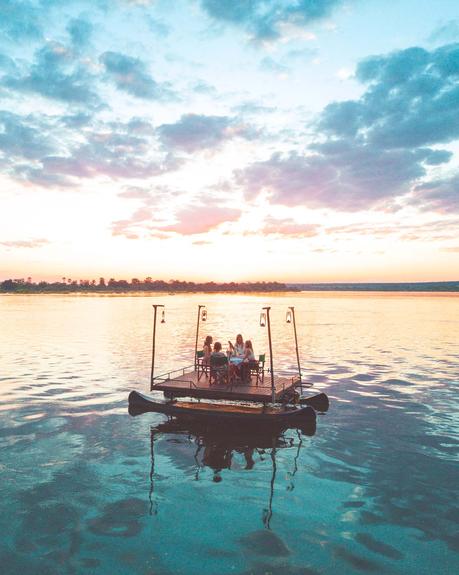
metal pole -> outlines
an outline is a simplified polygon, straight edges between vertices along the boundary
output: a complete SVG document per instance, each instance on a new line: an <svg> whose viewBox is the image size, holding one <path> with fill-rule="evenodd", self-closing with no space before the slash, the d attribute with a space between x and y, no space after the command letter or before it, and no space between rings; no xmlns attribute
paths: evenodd
<svg viewBox="0 0 459 575"><path fill-rule="evenodd" d="M277 438L273 437L272 442L271 456L272 464L272 475L270 485L270 496L269 501L268 508L264 517L264 524L267 529L270 529L270 523L273 513L272 506L273 502L275 482L276 476L277 467L276 462L276 450L275 443Z"/></svg>
<svg viewBox="0 0 459 575"><path fill-rule="evenodd" d="M272 342L271 338L270 319L270 307L265 307L262 309L266 310L267 314L267 320L268 334L269 344L270 360L271 380L272 402L273 404L275 401L275 391L274 378L273 365Z"/></svg>
<svg viewBox="0 0 459 575"><path fill-rule="evenodd" d="M153 303L154 313L153 329L152 352L151 377L150 386L150 391L154 390L153 389L154 370L155 356L155 346L156 330L157 308L160 307L164 307L164 305L154 304Z"/></svg>
<svg viewBox="0 0 459 575"><path fill-rule="evenodd" d="M151 427L150 434L151 432L150 441L151 467L150 472L150 488L149 493L150 509L149 511L150 515L157 514L157 505L153 498L154 492L154 484L155 464L154 449L155 431Z"/></svg>
<svg viewBox="0 0 459 575"><path fill-rule="evenodd" d="M302 377L300 363L298 346L297 335L295 316L295 313L294 306L289 306L292 311L293 320L294 332L296 351L298 370L300 384L301 390L302 388Z"/></svg>
<svg viewBox="0 0 459 575"><path fill-rule="evenodd" d="M195 350L194 361L195 370L196 370L197 364L197 351L198 339L199 329L200 317L200 313L202 308L206 306L202 305L198 305L197 325L196 330Z"/></svg>

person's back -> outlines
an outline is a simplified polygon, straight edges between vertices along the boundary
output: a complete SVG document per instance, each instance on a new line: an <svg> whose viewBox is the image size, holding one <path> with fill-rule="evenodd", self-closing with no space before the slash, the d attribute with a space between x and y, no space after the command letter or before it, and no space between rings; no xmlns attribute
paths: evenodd
<svg viewBox="0 0 459 575"><path fill-rule="evenodd" d="M214 347L214 351L211 353L210 357L211 379L214 378L218 381L221 382L227 373L228 364L228 360L226 354L222 351L222 347L220 342L215 342Z"/></svg>

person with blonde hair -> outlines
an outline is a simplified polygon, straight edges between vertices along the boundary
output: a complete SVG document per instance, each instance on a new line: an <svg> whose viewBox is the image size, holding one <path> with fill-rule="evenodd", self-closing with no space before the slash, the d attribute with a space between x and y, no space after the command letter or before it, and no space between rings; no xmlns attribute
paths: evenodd
<svg viewBox="0 0 459 575"><path fill-rule="evenodd" d="M240 371L240 376L243 382L249 385L251 380L250 375L250 370L252 362L256 361L254 353L253 346L251 340L246 340L244 346L243 361L239 367Z"/></svg>
<svg viewBox="0 0 459 575"><path fill-rule="evenodd" d="M251 361L255 361L255 357L253 348L251 340L246 340L244 346L243 356L245 364L246 363Z"/></svg>
<svg viewBox="0 0 459 575"><path fill-rule="evenodd" d="M233 345L231 341L228 341L229 346L232 354L234 356L239 357L243 356L244 352L244 342L243 338L241 334L236 335L236 341L234 345Z"/></svg>

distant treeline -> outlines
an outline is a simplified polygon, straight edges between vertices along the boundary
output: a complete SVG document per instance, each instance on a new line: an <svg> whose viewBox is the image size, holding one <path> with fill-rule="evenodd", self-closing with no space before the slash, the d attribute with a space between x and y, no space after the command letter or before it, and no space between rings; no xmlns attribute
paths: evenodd
<svg viewBox="0 0 459 575"><path fill-rule="evenodd" d="M450 281L446 282L417 282L395 283L323 283L289 284L290 288L302 291L372 291L403 292L455 292L459 292L459 281Z"/></svg>
<svg viewBox="0 0 459 575"><path fill-rule="evenodd" d="M83 292L136 292L140 291L149 292L264 292L291 291L298 291L298 289L279 282L235 282L223 283L207 282L199 283L175 280L166 281L156 280L148 277L143 280L134 278L130 281L111 278L107 281L102 277L97 280L79 280L63 277L61 281L51 282L42 281L34 283L30 277L26 279L10 279L0 282L0 292L7 293L60 293Z"/></svg>

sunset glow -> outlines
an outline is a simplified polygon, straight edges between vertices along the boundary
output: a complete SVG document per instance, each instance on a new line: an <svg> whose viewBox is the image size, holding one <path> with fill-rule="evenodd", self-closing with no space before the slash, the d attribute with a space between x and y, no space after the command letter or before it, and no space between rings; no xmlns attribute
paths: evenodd
<svg viewBox="0 0 459 575"><path fill-rule="evenodd" d="M379 281L436 281L457 279L459 267L459 24L456 1L444 0L433 3L410 0L395 3L333 0L321 3L302 1L234 2L230 0L129 1L75 0L66 3L8 0L0 5L0 279L30 277L35 279L121 277L226 281L275 280L288 282Z"/></svg>

